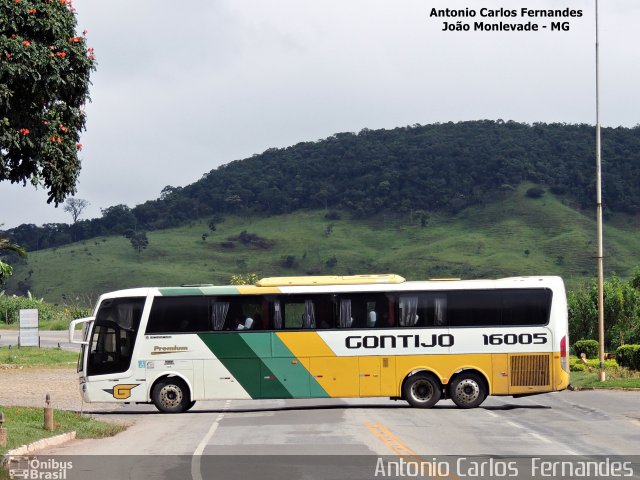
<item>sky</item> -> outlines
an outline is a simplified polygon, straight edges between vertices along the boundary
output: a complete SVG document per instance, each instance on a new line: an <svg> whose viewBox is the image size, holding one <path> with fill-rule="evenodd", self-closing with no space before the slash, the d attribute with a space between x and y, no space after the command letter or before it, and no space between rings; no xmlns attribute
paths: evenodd
<svg viewBox="0 0 640 480"><path fill-rule="evenodd" d="M99 66L92 76L91 101L87 108L87 129L82 136L82 168L75 197L91 202L83 218L99 217L102 209L119 204L133 206L158 197L164 186L187 186L221 164L258 154L267 149L322 139L336 133L441 122L485 119L526 122L595 123L595 0L194 0L187 2L160 0L74 0L78 15L78 31L87 30L88 45L94 48ZM602 125L632 127L640 124L640 2L636 0L600 0L600 113ZM472 31L442 31L444 21L477 21L550 25L550 18L480 18L480 8L497 9L505 6L511 9L582 9L583 17L570 19L570 31L506 32ZM69 213L46 203L45 189L4 182L0 184L0 222L5 230L23 223L72 222ZM474 9L476 18L431 18L431 9Z"/></svg>

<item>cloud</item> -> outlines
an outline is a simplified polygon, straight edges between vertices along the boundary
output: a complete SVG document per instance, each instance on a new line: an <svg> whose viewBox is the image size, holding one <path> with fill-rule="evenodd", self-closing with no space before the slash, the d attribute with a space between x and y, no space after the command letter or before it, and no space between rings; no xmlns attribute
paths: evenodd
<svg viewBox="0 0 640 480"><path fill-rule="evenodd" d="M594 123L594 13L592 0L567 0L561 6L584 10L583 17L571 21L570 32L507 33L493 32L442 32L442 20L429 18L429 8L502 7L505 2L489 0L470 3L466 0L365 0L302 2L295 0L195 0L189 3L144 0L103 2L92 0L75 0L80 30L87 28L89 41L98 56L98 69L93 76L92 102L88 107L88 129L83 138L83 166L77 196L92 202L88 215L98 216L101 208L122 203L132 206L157 197L164 185L186 185L218 165L277 147L323 138L337 132L484 118L536 122ZM635 93L640 79L639 47L635 37L640 8L635 1L601 2L602 120L605 125L636 126L640 100ZM45 206L39 193L0 183L0 204L21 205L20 209L3 209L0 219L10 226L25 222L65 221L69 219ZM559 8L556 0L536 0L534 8ZM532 7L530 0L510 0L509 8Z"/></svg>

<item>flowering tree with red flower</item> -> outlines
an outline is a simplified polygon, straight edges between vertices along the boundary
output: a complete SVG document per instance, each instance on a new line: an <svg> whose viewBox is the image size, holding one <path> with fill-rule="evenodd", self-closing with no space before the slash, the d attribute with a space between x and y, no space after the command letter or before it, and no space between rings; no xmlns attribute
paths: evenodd
<svg viewBox="0 0 640 480"><path fill-rule="evenodd" d="M85 31L80 37L76 32L77 24L75 11L69 0L0 0L0 181L7 180L25 185L28 181L35 185L42 185L48 190L48 202L58 204L76 191L76 184L80 169L78 153L81 148L80 134L85 128L84 104L89 100L90 73L95 69L95 57L93 49L87 47Z"/></svg>

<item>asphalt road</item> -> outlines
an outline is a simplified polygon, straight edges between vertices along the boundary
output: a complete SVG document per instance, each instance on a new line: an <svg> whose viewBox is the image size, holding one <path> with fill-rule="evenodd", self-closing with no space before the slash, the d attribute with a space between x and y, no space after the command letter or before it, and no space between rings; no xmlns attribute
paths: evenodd
<svg viewBox="0 0 640 480"><path fill-rule="evenodd" d="M82 458L92 465L83 465L83 471L91 470L93 478L100 478L105 469L112 478L146 478L252 478L255 474L261 478L373 478L377 459L384 457L433 462L435 456L560 456L564 459L590 458L597 455L638 455L640 443L640 393L617 391L570 391L524 398L494 397L487 399L480 409L460 410L449 401L442 401L434 409L424 410L410 408L402 401L395 402L386 399L234 401L199 402L190 413L175 415L159 414L149 405L133 405L99 413L97 417L134 424L128 430L114 437L100 440L80 440L43 452L52 455L90 455ZM639 465L634 472L639 479ZM452 474L443 477L459 478Z"/></svg>
<svg viewBox="0 0 640 480"><path fill-rule="evenodd" d="M59 345L61 349L72 351L80 351L80 344L69 344L68 331L64 331L40 331L39 334L41 347L56 347ZM18 344L19 330L0 330L0 346L9 346L7 345L17 346ZM79 331L75 334L79 340L81 333Z"/></svg>

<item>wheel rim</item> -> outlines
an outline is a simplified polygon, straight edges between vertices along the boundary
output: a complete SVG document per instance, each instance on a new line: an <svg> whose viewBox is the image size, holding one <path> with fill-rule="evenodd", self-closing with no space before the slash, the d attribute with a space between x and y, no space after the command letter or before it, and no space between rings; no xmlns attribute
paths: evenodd
<svg viewBox="0 0 640 480"><path fill-rule="evenodd" d="M163 386L159 393L160 401L161 405L166 408L174 408L178 406L182 403L183 398L183 394L181 389L177 386L172 384Z"/></svg>
<svg viewBox="0 0 640 480"><path fill-rule="evenodd" d="M480 394L480 387L476 381L472 379L467 379L462 380L456 385L455 392L456 399L465 404L471 404L479 398Z"/></svg>
<svg viewBox="0 0 640 480"><path fill-rule="evenodd" d="M427 380L417 380L412 384L411 389L411 394L415 401L423 403L428 401L432 399L434 392L433 386L431 382Z"/></svg>

